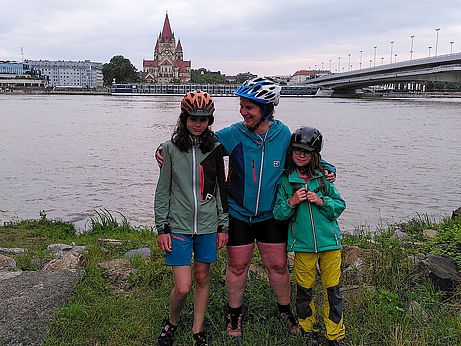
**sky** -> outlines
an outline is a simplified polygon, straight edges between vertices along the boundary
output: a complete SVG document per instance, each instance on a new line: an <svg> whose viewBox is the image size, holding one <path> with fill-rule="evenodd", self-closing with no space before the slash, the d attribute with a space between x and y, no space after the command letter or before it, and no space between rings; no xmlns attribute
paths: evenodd
<svg viewBox="0 0 461 346"><path fill-rule="evenodd" d="M176 40L181 39L185 60L191 60L192 69L204 68L231 76L244 71L267 76L295 74L300 69L330 69L334 72L359 68L361 54L363 67L370 67L370 60L377 65L394 61L409 60L413 34L413 59L434 56L436 45L438 55L461 52L461 2L457 0L398 0L371 1L367 0L203 0L91 0L0 0L0 60L20 61L24 59L39 60L87 60L106 63L115 55L124 55L138 70L142 70L143 59L152 59L154 47L167 12Z"/></svg>

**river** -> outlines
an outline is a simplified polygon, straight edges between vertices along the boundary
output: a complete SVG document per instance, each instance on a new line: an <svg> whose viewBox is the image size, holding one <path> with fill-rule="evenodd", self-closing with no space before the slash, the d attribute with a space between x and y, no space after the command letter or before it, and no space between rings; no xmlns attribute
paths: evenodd
<svg viewBox="0 0 461 346"><path fill-rule="evenodd" d="M180 96L127 96L59 95L12 95L0 94L0 222L30 218L39 218L39 211L45 210L48 218L58 218L75 223L79 229L88 227L88 219L95 216L95 211L103 208L123 214L132 225L153 226L153 196L159 171L153 156L156 146L170 137L179 113ZM348 232L360 227L373 231L388 224L415 217L443 218L461 205L461 99L426 98L400 99L282 98L275 115L293 130L302 125L318 126L326 139L322 157L337 166L338 174L336 185L347 203L347 208L339 220L342 229ZM241 119L238 110L238 99L233 97L216 97L215 130Z"/></svg>

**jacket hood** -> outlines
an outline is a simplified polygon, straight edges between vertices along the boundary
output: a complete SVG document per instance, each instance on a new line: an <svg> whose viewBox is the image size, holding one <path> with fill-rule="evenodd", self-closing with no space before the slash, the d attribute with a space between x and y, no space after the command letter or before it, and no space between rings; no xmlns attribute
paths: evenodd
<svg viewBox="0 0 461 346"><path fill-rule="evenodd" d="M238 122L240 123L235 123L230 126L237 129L241 132L250 138L259 140L260 139L258 135L253 131L251 131L242 123L244 122ZM273 120L269 128L268 133L268 138L274 136L278 135L284 128L284 125L278 120Z"/></svg>

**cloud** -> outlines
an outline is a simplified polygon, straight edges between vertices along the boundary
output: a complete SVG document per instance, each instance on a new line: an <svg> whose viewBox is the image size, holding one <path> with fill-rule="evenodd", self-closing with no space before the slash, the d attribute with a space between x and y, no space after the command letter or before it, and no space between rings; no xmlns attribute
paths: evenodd
<svg viewBox="0 0 461 346"><path fill-rule="evenodd" d="M437 2L425 0L371 2L362 0L357 1L267 0L202 1L196 0L178 1L156 0L117 0L71 1L43 0L39 2L31 1L2 1L2 8L8 8L8 12L0 12L0 59L20 60L20 47L24 47L25 57L30 59L75 60L89 59L93 61L108 62L112 56L120 54L128 58L138 69L142 69L142 60L152 58L155 41L162 28L167 10L176 39L180 39L183 46L185 59L192 61L193 68L203 67L229 74L248 71L260 74L291 74L299 69L330 64L340 58L345 62L351 53L351 63L357 67L361 50L365 62L373 56L376 45L378 59L390 57L390 41L394 41L393 52L403 59L409 57L410 36L414 35L414 58L427 55L428 46L434 46L436 37L435 28L440 27L439 38L439 50L441 54L449 52L451 40L461 45L461 28L458 23L461 16L461 8L455 0Z"/></svg>

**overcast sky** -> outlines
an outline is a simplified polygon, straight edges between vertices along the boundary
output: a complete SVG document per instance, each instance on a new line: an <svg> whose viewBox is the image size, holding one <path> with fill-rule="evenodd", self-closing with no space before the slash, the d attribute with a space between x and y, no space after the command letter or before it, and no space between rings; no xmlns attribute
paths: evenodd
<svg viewBox="0 0 461 346"><path fill-rule="evenodd" d="M431 46L431 55L435 54L437 33L435 29L440 28L437 48L438 55L450 53L450 41L454 41L453 52L461 52L461 2L457 0L408 0L374 0L212 0L206 1L184 0L21 0L0 0L0 60L22 61L21 50L23 46L24 59L73 60L88 60L105 63L115 55L124 55L141 71L143 59L152 59L155 42L162 28L167 11L176 40L181 39L185 60L191 60L193 69L202 67L229 75L247 71L261 75L290 75L299 69L324 68L336 70L340 59L340 70L348 68L350 58L352 69L359 68L360 51L363 51L362 66L368 67L376 49L376 64L390 63L392 42L392 60L402 61L410 59L411 35L414 35L413 58L427 57Z"/></svg>

